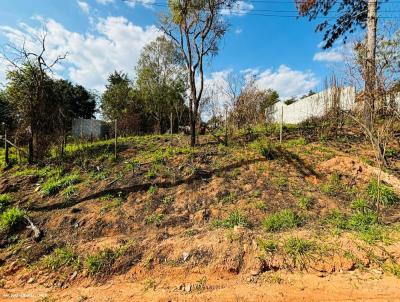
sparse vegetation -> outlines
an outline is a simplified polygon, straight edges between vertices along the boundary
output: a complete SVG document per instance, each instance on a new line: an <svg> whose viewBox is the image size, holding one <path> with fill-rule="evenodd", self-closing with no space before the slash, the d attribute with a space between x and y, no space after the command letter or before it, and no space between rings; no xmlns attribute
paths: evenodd
<svg viewBox="0 0 400 302"><path fill-rule="evenodd" d="M66 266L76 268L80 265L80 258L77 254L73 249L74 248L67 246L69 247L57 248L51 253L51 254L44 257L42 261L44 266L47 268L54 270L60 269L62 267Z"/></svg>
<svg viewBox="0 0 400 302"><path fill-rule="evenodd" d="M241 212L237 211L232 211L226 219L222 220L216 220L212 222L212 226L216 228L222 227L225 228L232 228L236 226L248 227L251 225L250 224L246 216L244 216Z"/></svg>
<svg viewBox="0 0 400 302"><path fill-rule="evenodd" d="M0 194L0 213L1 213L12 203L13 199L12 195L9 193L2 193L4 194Z"/></svg>
<svg viewBox="0 0 400 302"><path fill-rule="evenodd" d="M264 219L262 223L264 227L265 230L269 232L275 232L283 230L286 230L299 227L303 224L303 218L302 218L296 213L291 210L287 209L268 216Z"/></svg>
<svg viewBox="0 0 400 302"><path fill-rule="evenodd" d="M51 196L56 194L61 190L78 183L80 179L79 175L75 174L70 174L72 175L66 175L62 177L55 176L48 179L42 185L42 190L43 196Z"/></svg>
<svg viewBox="0 0 400 302"><path fill-rule="evenodd" d="M376 179L372 179L368 185L367 191L369 196L373 201L378 202L385 206L388 206L393 205L400 202L400 197L394 192L393 188L392 188L387 185L383 183L378 184L378 182Z"/></svg>
<svg viewBox="0 0 400 302"><path fill-rule="evenodd" d="M25 213L24 211L18 208L14 207L15 208L10 208L6 210L0 214L0 231L8 231L12 229L13 227L22 222L24 217Z"/></svg>

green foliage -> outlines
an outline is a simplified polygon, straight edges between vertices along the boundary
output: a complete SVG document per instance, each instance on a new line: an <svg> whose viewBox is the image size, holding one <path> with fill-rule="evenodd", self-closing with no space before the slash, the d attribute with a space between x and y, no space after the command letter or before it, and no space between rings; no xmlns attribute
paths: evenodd
<svg viewBox="0 0 400 302"><path fill-rule="evenodd" d="M80 258L73 249L72 247L65 247L63 248L56 248L51 254L44 257L42 261L45 267L51 269L56 270L62 267L66 266L70 266L75 268L79 267L80 263Z"/></svg>
<svg viewBox="0 0 400 302"><path fill-rule="evenodd" d="M271 254L275 253L278 249L278 243L273 240L264 240L260 238L258 238L256 242L257 242L258 247L263 251L267 253Z"/></svg>
<svg viewBox="0 0 400 302"><path fill-rule="evenodd" d="M328 181L322 185L321 190L324 193L330 196L334 196L341 192L342 190L342 185L340 181L340 177L339 174L335 173L333 173L330 177Z"/></svg>
<svg viewBox="0 0 400 302"><path fill-rule="evenodd" d="M296 258L300 256L303 256L310 252L314 251L316 249L316 245L315 242L301 238L297 237L290 237L284 242L283 249L286 254L294 258Z"/></svg>
<svg viewBox="0 0 400 302"><path fill-rule="evenodd" d="M61 177L53 177L46 180L42 185L42 192L43 196L51 196L57 194L60 190L68 187L69 186L76 184L80 182L80 176L77 174L70 174L72 175L68 175Z"/></svg>
<svg viewBox="0 0 400 302"><path fill-rule="evenodd" d="M270 141L265 142L258 140L260 141L256 141L250 144L250 148L251 147L259 152L262 156L268 160L272 160L278 157L279 153L275 144Z"/></svg>
<svg viewBox="0 0 400 302"><path fill-rule="evenodd" d="M299 207L303 210L307 210L311 209L315 202L313 198L309 196L303 196L299 199L298 203Z"/></svg>
<svg viewBox="0 0 400 302"><path fill-rule="evenodd" d="M282 191L283 190L287 187L288 183L288 178L285 176L277 176L272 179L272 182L277 189Z"/></svg>
<svg viewBox="0 0 400 302"><path fill-rule="evenodd" d="M6 210L0 214L0 231L8 231L10 230L19 223L23 221L25 213L24 211L19 209L20 208L11 208Z"/></svg>
<svg viewBox="0 0 400 302"><path fill-rule="evenodd" d="M224 204L232 203L236 200L237 196L235 192L229 192L229 193L220 198L220 202L222 202Z"/></svg>
<svg viewBox="0 0 400 302"><path fill-rule="evenodd" d="M303 223L303 219L297 214L291 210L290 209L286 209L274 214L270 215L265 218L262 223L266 231L270 232L274 232L295 228L301 226Z"/></svg>
<svg viewBox="0 0 400 302"><path fill-rule="evenodd" d="M341 212L337 209L333 209L327 214L325 218L325 222L329 225L337 229L346 229L347 225L347 220L346 215Z"/></svg>
<svg viewBox="0 0 400 302"><path fill-rule="evenodd" d="M101 209L101 213L104 213L114 208L116 208L120 206L122 204L123 200L121 197L115 197L111 195L106 195L101 198L103 205Z"/></svg>
<svg viewBox="0 0 400 302"><path fill-rule="evenodd" d="M155 213L146 218L145 222L147 223L145 224L154 224L158 226L161 225L163 218L164 220L164 215L160 213Z"/></svg>
<svg viewBox="0 0 400 302"><path fill-rule="evenodd" d="M285 142L285 146L287 147L304 146L308 143L306 142L305 138L301 137L300 137L296 139L287 140L289 141Z"/></svg>
<svg viewBox="0 0 400 302"><path fill-rule="evenodd" d="M86 269L90 275L94 275L104 270L112 264L115 258L115 254L113 250L109 249L106 249L92 255L88 255L85 260L84 265Z"/></svg>
<svg viewBox="0 0 400 302"><path fill-rule="evenodd" d="M125 255L133 245L135 242L129 241L121 246L115 249L108 249L102 250L94 254L88 255L87 256L84 261L84 267L90 275L93 275L110 271L112 266L116 260L120 257Z"/></svg>
<svg viewBox="0 0 400 302"><path fill-rule="evenodd" d="M2 213L7 207L8 206L13 202L13 198L11 194L9 193L2 193L4 194L0 194L0 213Z"/></svg>
<svg viewBox="0 0 400 302"><path fill-rule="evenodd" d="M219 228L232 228L236 226L250 227L250 224L247 218L247 217L242 214L237 210L232 212L231 212L227 218L223 220L216 220L212 222L212 227Z"/></svg>
<svg viewBox="0 0 400 302"><path fill-rule="evenodd" d="M386 206L391 205L393 205L400 202L400 198L397 195L392 188L382 183L381 182L379 186L378 184L378 180L375 179L371 180L367 188L367 192L369 196L373 201L378 202Z"/></svg>

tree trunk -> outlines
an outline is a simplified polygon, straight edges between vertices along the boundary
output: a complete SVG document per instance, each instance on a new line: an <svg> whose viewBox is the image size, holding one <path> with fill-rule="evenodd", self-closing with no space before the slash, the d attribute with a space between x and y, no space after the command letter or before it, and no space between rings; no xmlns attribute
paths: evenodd
<svg viewBox="0 0 400 302"><path fill-rule="evenodd" d="M118 138L117 133L117 119L115 119L114 130L115 130L114 133L115 138L114 147L114 156L116 160L117 157L117 136Z"/></svg>
<svg viewBox="0 0 400 302"><path fill-rule="evenodd" d="M7 130L5 130L4 138L5 144L5 162L7 166L10 164L9 157L9 149L7 141Z"/></svg>
<svg viewBox="0 0 400 302"><path fill-rule="evenodd" d="M376 50L376 42L377 20L377 0L369 0L368 3L367 33L367 56L366 69L365 90L364 113L365 123L368 129L371 129L372 125L375 108L375 93L374 93L376 86L376 68L375 64Z"/></svg>
<svg viewBox="0 0 400 302"><path fill-rule="evenodd" d="M29 164L33 164L34 159L32 158L34 158L33 153L34 152L33 147L33 135L31 134L29 138L28 145L28 162Z"/></svg>

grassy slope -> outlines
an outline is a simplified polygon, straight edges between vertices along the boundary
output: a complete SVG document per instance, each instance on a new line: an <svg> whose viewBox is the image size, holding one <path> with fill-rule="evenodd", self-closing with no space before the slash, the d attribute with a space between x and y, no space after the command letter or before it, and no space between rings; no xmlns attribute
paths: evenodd
<svg viewBox="0 0 400 302"><path fill-rule="evenodd" d="M92 144L67 146L67 157L62 163L40 167L15 167L4 172L0 179L0 190L10 192L12 200L7 207L24 209L35 223L44 231L44 238L38 243L32 242L27 231L18 226L5 230L0 255L0 272L4 277L0 284L12 288L18 275L21 287L33 276L35 281L46 286L67 286L79 280L106 280L112 276L129 272L151 289L155 284L154 279L179 277L182 272L198 274L200 287L202 278L228 274L250 275L253 283L268 277L276 281L280 276L267 277L270 270L301 270L325 272L373 268L389 274L400 275L398 238L400 230L397 223L385 224L381 221L392 221L399 208L397 204L386 207L379 222L370 208L368 190L369 178L357 177L349 171L327 172L320 165L338 155L360 155L366 163L372 158L368 145L362 142L320 142L308 143L302 138L291 139L278 149L272 149L262 136L256 141L237 143L228 147L216 144L208 137L203 137L198 148L189 148L187 137L175 135L125 138L121 143L119 160L113 160L111 142L99 142ZM394 167L399 163L393 158Z"/></svg>

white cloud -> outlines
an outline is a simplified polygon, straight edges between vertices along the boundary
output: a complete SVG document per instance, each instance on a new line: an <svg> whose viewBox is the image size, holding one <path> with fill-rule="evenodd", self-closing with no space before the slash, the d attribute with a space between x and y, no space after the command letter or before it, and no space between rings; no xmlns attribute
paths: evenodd
<svg viewBox="0 0 400 302"><path fill-rule="evenodd" d="M347 44L343 44L339 46L334 47L328 50L323 50L318 52L314 54L313 60L319 62L332 63L336 63L345 61L352 53L352 45L353 44L349 43ZM317 48L322 48L324 44L323 43L319 43Z"/></svg>
<svg viewBox="0 0 400 302"><path fill-rule="evenodd" d="M235 30L235 34L241 34L243 31L243 29L241 28L236 28Z"/></svg>
<svg viewBox="0 0 400 302"><path fill-rule="evenodd" d="M239 1L234 2L232 6L228 9L225 9L221 10L221 14L225 15L229 15L242 16L248 13L254 9L254 7L251 3L239 0Z"/></svg>
<svg viewBox="0 0 400 302"><path fill-rule="evenodd" d="M33 50L37 49L37 43L35 43L33 35L40 35L41 29L44 25L47 30L47 36L46 43L47 49L46 54L49 61L53 60L57 55L68 53L66 60L62 63L64 64L54 71L60 73L62 72L73 81L83 85L88 88L102 91L107 81L108 74L115 70L122 70L128 73L132 78L134 75L134 68L136 64L143 46L156 38L160 34L155 26L141 27L133 24L123 17L109 17L105 19L98 19L95 28L95 32L84 34L70 31L61 24L52 19L43 20L43 24L36 27L31 27L25 24L20 24L18 28L13 28L5 26L0 27L0 33L4 34L10 42L14 43L19 46L25 38L26 42L26 47Z"/></svg>
<svg viewBox="0 0 400 302"><path fill-rule="evenodd" d="M344 55L340 52L336 50L331 50L327 51L324 51L318 52L314 55L313 59L314 61L323 62L333 63L334 62L342 62L344 59Z"/></svg>
<svg viewBox="0 0 400 302"><path fill-rule="evenodd" d="M148 8L152 7L152 6L155 2L155 0L126 0L125 2L129 7L133 8L138 4L142 5Z"/></svg>
<svg viewBox="0 0 400 302"><path fill-rule="evenodd" d="M80 1L78 0L77 3L80 8L84 13L88 14L90 10L89 4L83 1Z"/></svg>
<svg viewBox="0 0 400 302"><path fill-rule="evenodd" d="M114 3L114 0L96 0L96 2L97 2L104 5L112 3Z"/></svg>
<svg viewBox="0 0 400 302"><path fill-rule="evenodd" d="M310 71L306 71L294 70L289 67L285 65L280 65L277 70L270 69L260 72L256 73L256 85L261 89L272 89L276 90L280 94L280 98L284 100L294 96L299 96L303 95L312 89L315 89L319 82L314 73Z"/></svg>

